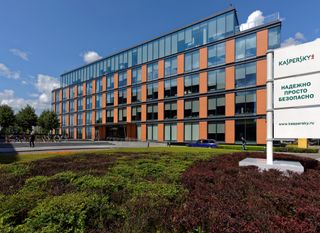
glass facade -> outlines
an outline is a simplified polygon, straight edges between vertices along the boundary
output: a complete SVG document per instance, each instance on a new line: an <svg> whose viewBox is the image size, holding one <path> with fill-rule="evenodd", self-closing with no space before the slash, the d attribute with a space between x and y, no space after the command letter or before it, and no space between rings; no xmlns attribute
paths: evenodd
<svg viewBox="0 0 320 233"><path fill-rule="evenodd" d="M235 84L236 88L238 88L254 86L256 85L256 62L252 62L252 63L243 64L241 65L237 65L235 69Z"/></svg>
<svg viewBox="0 0 320 233"><path fill-rule="evenodd" d="M247 114L251 114L256 113L256 91L245 91L243 92L237 92L235 96L235 111L236 115Z"/></svg>
<svg viewBox="0 0 320 233"><path fill-rule="evenodd" d="M225 62L226 52L225 43L222 43L208 47L208 67L211 67L224 64Z"/></svg>
<svg viewBox="0 0 320 233"><path fill-rule="evenodd" d="M237 25L235 10L233 9L219 15L215 16L170 34L156 39L136 47L116 54L110 57L105 58L62 75L60 81L62 87L92 79L104 75L108 75L123 69L125 69L168 56L194 48L231 36L235 33L235 28Z"/></svg>
<svg viewBox="0 0 320 233"><path fill-rule="evenodd" d="M257 56L256 55L256 35L255 33L246 36L237 38L236 41L236 60L241 60L253 57Z"/></svg>
<svg viewBox="0 0 320 233"><path fill-rule="evenodd" d="M225 69L219 69L217 70L216 70L208 72L208 91L213 91L225 89Z"/></svg>
<svg viewBox="0 0 320 233"><path fill-rule="evenodd" d="M199 135L222 142L231 138L225 130L228 121L239 121L238 126L243 125L239 120L263 118L261 110L257 116L256 106L261 104L261 92L257 89L265 89L265 83L260 81L263 69L257 69L255 62L266 59L265 54L257 56L257 51L267 48L277 48L280 44L280 22L239 32L234 9L221 14L138 46L98 61L62 75L62 88L54 91L52 96L53 108L59 115L62 128L59 132L70 132L70 128L74 128L74 137L88 139L94 136L101 139L111 137L119 138L126 137L147 140L158 140L158 132L161 141L193 141L199 139ZM269 36L258 43L256 33L265 29L268 33L259 33L259 38ZM183 136L178 133L177 129L184 132ZM234 39L234 46L230 43L230 39ZM259 87L255 86L259 77Z"/></svg>

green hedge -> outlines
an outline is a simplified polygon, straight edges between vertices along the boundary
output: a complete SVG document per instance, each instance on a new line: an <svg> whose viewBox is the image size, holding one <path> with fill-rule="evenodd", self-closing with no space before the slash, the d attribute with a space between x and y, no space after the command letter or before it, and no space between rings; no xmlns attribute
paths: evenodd
<svg viewBox="0 0 320 233"><path fill-rule="evenodd" d="M274 147L274 152L283 152L302 153L317 153L320 151L316 148L305 148L307 149L302 148L292 147ZM242 145L234 145L221 144L218 148L224 149L241 150L242 150ZM264 146L258 146L251 145L247 146L247 148L248 151L265 151L266 147Z"/></svg>

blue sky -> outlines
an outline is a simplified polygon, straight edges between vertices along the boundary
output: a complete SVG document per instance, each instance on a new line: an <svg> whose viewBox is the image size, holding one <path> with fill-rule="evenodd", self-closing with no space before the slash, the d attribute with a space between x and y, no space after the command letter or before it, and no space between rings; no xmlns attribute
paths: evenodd
<svg viewBox="0 0 320 233"><path fill-rule="evenodd" d="M7 103L17 110L28 103L34 106L38 113L45 108L50 107L50 90L58 85L59 74L85 64L84 58L91 59L97 56L92 53L85 57L86 52L93 51L103 57L120 50L157 36L211 15L228 7L230 2L236 7L240 23L244 23L252 12L259 10L266 16L276 12L280 12L280 17L284 19L282 27L282 41L286 44L292 44L310 41L320 37L320 26L319 15L320 1L316 0L301 1L275 0L254 1L250 0L214 0L163 0L159 1L151 0L62 0L2 0L0 10L0 104Z"/></svg>

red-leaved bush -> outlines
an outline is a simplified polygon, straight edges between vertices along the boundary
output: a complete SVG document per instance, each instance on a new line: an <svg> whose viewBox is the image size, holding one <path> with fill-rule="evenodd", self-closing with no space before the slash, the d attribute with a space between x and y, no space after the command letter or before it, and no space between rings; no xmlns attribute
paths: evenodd
<svg viewBox="0 0 320 233"><path fill-rule="evenodd" d="M316 232L320 232L320 167L317 161L288 155L276 155L274 159L296 160L300 161L306 170L302 175L291 173L287 176L275 170L260 172L256 167L239 167L238 162L246 157L264 158L266 154L258 153L242 153L215 157L208 161L201 161L196 163L184 172L182 179L182 183L189 192L184 203L174 212L173 223L178 232L189 232L199 228L205 232Z"/></svg>

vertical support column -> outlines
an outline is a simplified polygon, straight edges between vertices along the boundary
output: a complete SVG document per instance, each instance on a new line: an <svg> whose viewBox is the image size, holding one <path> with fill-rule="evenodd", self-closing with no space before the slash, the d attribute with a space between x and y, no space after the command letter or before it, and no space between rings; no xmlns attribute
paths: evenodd
<svg viewBox="0 0 320 233"><path fill-rule="evenodd" d="M273 162L273 51L268 51L267 54L267 111L267 160L267 164L272 166Z"/></svg>

